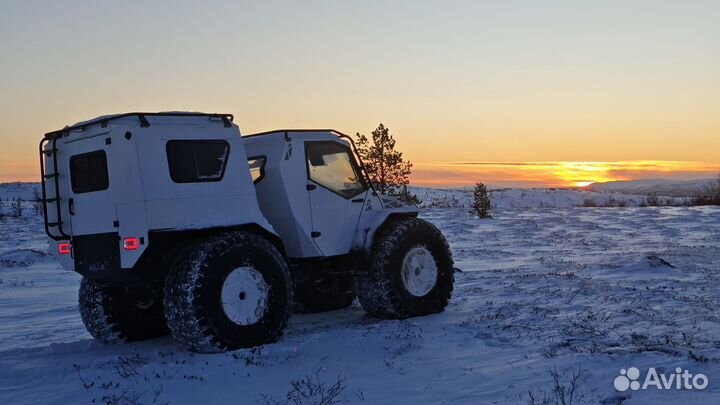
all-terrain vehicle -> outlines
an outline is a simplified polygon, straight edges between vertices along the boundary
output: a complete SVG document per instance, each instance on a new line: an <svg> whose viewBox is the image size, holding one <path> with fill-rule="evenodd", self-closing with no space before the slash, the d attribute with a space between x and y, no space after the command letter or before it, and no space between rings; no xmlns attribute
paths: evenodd
<svg viewBox="0 0 720 405"><path fill-rule="evenodd" d="M441 232L434 225L417 218L417 209L399 206L392 208L372 189L350 137L333 130L281 130L242 136L231 114L171 113L129 113L101 117L46 134L39 146L46 232L52 240L51 248L62 265L83 275L79 293L80 315L91 336L102 342L138 341L169 333L191 351L215 352L273 342L279 338L292 310L310 312L333 310L351 305L356 297L367 313L384 318L403 318L443 312L452 291L454 279L452 254Z"/></svg>

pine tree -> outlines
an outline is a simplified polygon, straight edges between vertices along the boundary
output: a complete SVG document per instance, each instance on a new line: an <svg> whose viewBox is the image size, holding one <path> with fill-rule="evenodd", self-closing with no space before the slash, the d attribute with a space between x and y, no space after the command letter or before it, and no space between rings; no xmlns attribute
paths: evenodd
<svg viewBox="0 0 720 405"><path fill-rule="evenodd" d="M476 185L473 191L473 197L472 212L480 218L491 218L490 212L491 208L491 203L488 192L487 188L484 184L479 182Z"/></svg>
<svg viewBox="0 0 720 405"><path fill-rule="evenodd" d="M366 171L375 190L381 194L395 196L407 204L417 205L421 202L417 197L407 192L405 187L409 184L409 177L412 167L412 162L403 159L402 152L395 150L396 142L387 127L381 123L372 133L370 138L360 133L356 133L358 153L363 162Z"/></svg>

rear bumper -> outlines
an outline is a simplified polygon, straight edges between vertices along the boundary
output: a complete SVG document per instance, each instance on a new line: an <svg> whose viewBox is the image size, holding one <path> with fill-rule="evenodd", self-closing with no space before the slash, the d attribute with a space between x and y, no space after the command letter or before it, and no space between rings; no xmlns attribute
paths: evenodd
<svg viewBox="0 0 720 405"><path fill-rule="evenodd" d="M72 237L74 266L75 271L84 277L102 284L115 284L129 286L143 284L132 269L122 269L120 259L120 238L117 232L75 236Z"/></svg>

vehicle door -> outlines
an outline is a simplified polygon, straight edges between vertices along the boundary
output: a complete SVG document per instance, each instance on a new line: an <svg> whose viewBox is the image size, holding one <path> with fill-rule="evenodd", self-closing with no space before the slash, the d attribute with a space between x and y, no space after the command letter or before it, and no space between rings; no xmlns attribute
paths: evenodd
<svg viewBox="0 0 720 405"><path fill-rule="evenodd" d="M344 143L337 141L306 141L305 146L308 180L307 187L310 201L313 232L312 236L319 250L326 256L331 256L349 253L363 204L369 189L363 181L357 164L349 147Z"/></svg>

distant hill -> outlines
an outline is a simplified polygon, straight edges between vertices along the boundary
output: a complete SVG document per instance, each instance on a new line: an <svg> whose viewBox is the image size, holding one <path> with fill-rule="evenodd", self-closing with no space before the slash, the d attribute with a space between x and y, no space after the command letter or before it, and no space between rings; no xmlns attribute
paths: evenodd
<svg viewBox="0 0 720 405"><path fill-rule="evenodd" d="M698 190L718 180L712 179L682 180L652 179L625 181L617 181L601 183L595 183L586 187L587 190L602 192L609 192L639 195L648 195L653 194L667 196L674 196L679 197L695 195Z"/></svg>

